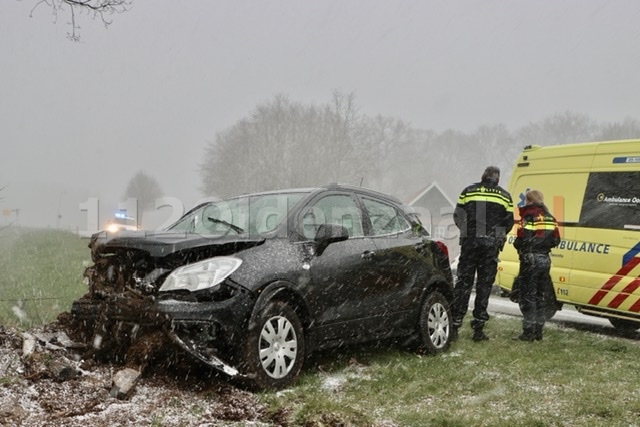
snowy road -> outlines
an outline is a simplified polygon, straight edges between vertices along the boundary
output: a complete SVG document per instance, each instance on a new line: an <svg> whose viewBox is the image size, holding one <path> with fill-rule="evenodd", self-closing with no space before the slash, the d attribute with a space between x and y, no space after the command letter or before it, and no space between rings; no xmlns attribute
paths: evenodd
<svg viewBox="0 0 640 427"><path fill-rule="evenodd" d="M563 328L568 328L596 333L607 336L629 339L635 341L640 340L640 329L632 332L625 332L614 328L608 320L592 316L582 314L576 311L574 307L569 305L564 305L554 316L548 323L557 325ZM508 298L502 297L495 293L493 293L490 298L489 306L488 310L490 314L510 315L515 317L522 318L518 305L510 301ZM472 308L474 295L472 295L470 307Z"/></svg>
<svg viewBox="0 0 640 427"><path fill-rule="evenodd" d="M557 312L551 320L551 322L567 323L576 323L601 327L606 327L613 328L608 320L579 313L573 307L568 305L564 305L561 310ZM498 295L492 294L490 298L488 311L491 313L498 313L512 315L519 317L521 317L521 313L517 304L513 303L507 298L501 297Z"/></svg>

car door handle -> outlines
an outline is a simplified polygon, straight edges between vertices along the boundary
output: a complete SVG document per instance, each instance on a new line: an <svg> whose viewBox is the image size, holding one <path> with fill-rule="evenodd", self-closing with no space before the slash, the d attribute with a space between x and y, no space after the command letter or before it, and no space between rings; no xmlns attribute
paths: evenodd
<svg viewBox="0 0 640 427"><path fill-rule="evenodd" d="M376 252L367 250L361 254L362 259L366 260L370 260L374 259L375 255L375 253Z"/></svg>

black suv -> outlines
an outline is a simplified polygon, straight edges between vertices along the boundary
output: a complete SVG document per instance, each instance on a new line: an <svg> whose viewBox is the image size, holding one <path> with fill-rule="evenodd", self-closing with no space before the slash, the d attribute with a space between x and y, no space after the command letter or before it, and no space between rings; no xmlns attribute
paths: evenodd
<svg viewBox="0 0 640 427"><path fill-rule="evenodd" d="M93 236L89 245L94 263L84 272L90 288L87 294L72 304L71 317L74 335L92 344L92 355L104 354L116 361L132 363L132 348L152 348L145 340L160 335L199 359L231 376L248 379L259 388L281 388L291 383L298 376L306 356L313 350L369 341L398 338L432 354L447 349L451 334L452 280L446 245L430 239L414 212L396 198L363 188L334 184L320 188L296 189L249 194L197 206L164 231L122 231L114 235L103 231Z"/></svg>

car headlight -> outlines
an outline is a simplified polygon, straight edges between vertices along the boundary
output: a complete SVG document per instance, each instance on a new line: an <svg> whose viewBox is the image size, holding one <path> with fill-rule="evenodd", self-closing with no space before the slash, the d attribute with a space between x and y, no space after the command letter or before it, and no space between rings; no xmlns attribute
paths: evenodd
<svg viewBox="0 0 640 427"><path fill-rule="evenodd" d="M242 260L234 257L216 257L180 267L174 270L166 279L158 291L167 291L186 290L193 292L218 286L242 264Z"/></svg>

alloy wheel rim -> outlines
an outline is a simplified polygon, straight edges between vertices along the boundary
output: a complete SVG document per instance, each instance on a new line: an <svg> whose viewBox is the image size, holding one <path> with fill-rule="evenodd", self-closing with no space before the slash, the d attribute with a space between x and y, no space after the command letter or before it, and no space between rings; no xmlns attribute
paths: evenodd
<svg viewBox="0 0 640 427"><path fill-rule="evenodd" d="M436 348L441 349L447 344L450 332L449 317L447 310L442 304L436 303L431 307L429 311L427 324L428 332L431 341Z"/></svg>
<svg viewBox="0 0 640 427"><path fill-rule="evenodd" d="M259 355L262 368L269 376L275 379L281 379L291 372L297 357L297 349L298 345L296 333L292 323L286 317L280 316L274 316L265 323L260 334Z"/></svg>

